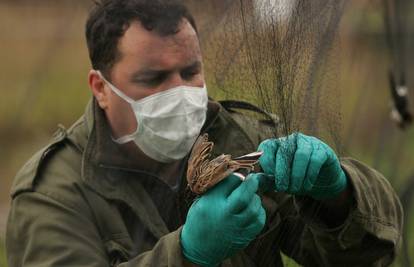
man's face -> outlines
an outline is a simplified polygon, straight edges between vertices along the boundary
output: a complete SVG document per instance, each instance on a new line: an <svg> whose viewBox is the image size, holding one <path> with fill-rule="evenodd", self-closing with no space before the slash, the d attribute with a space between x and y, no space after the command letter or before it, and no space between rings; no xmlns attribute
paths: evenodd
<svg viewBox="0 0 414 267"><path fill-rule="evenodd" d="M174 87L184 85L198 87L203 87L204 81L201 52L196 32L187 20L183 20L179 28L179 32L174 35L162 36L153 31L148 31L138 22L133 22L119 41L118 46L120 58L114 65L110 73L111 83L134 100L138 100L153 94L170 89ZM134 132L138 126L130 105L110 90L109 86L97 75L95 71L91 71L89 77L89 83L100 106L104 109L115 138Z"/></svg>

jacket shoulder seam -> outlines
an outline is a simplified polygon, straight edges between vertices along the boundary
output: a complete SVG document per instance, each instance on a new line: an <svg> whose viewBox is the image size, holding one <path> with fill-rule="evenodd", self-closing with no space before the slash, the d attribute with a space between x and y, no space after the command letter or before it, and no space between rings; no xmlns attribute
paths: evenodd
<svg viewBox="0 0 414 267"><path fill-rule="evenodd" d="M66 138L66 133L58 132L56 137L53 140L53 141L41 149L27 161L17 174L14 180L14 183L11 189L11 197L13 198L21 192L32 191L34 186L34 182L39 174L39 170L43 164L46 158L51 157L50 153L56 151Z"/></svg>
<svg viewBox="0 0 414 267"><path fill-rule="evenodd" d="M80 215L82 215L83 214L79 212L80 207L76 207L76 205L72 205L70 204L65 200L59 197L54 194L49 193L51 192L41 191L31 191L27 192L23 192L19 194L19 196L28 195L28 194L39 195L52 201L60 204L71 210L76 213Z"/></svg>

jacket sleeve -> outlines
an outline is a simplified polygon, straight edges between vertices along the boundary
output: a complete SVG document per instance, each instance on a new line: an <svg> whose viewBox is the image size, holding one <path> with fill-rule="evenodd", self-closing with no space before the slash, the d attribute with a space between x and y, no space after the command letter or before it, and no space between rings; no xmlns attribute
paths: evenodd
<svg viewBox="0 0 414 267"><path fill-rule="evenodd" d="M300 216L285 216L283 224L284 232L292 234L281 243L281 250L286 254L305 266L387 266L393 261L401 243L401 238L403 218L403 211L398 197L387 180L378 172L353 159L341 159L342 167L347 174L353 190L354 203L345 222L340 226L333 229L328 229L321 220L316 217L309 207L305 210L301 200L296 199L292 203ZM316 201L311 200L316 205Z"/></svg>
<svg viewBox="0 0 414 267"><path fill-rule="evenodd" d="M320 203L309 199L292 197L286 194L273 192L262 197L263 203L266 208L268 217L266 228L262 236L252 246L251 255L255 260L260 262L279 249L302 265L307 266L383 266L391 264L400 248L403 223L403 212L401 204L396 194L390 184L380 173L358 161L350 158L343 158L341 161L342 167L346 173L353 191L354 202L344 223L334 229L328 227L316 214L322 212ZM249 127L243 127L253 142L258 144L264 139L273 137L283 132L279 127L270 127L241 115L234 118L240 125L249 125ZM270 263L266 263L262 266L275 266Z"/></svg>
<svg viewBox="0 0 414 267"><path fill-rule="evenodd" d="M9 267L28 267L75 266L79 267L129 266L183 266L183 260L179 238L180 229L167 235L160 239L153 249L137 256L128 262L122 263L112 261L105 243L101 238L92 217L86 216L82 207L76 207L64 204L58 197L36 192L28 192L17 195L13 200L8 220L6 239L6 245ZM121 252L114 247L113 252L117 253Z"/></svg>

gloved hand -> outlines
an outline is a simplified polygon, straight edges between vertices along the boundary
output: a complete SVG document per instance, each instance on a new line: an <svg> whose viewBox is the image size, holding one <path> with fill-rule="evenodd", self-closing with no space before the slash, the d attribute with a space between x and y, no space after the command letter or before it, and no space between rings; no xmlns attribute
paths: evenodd
<svg viewBox="0 0 414 267"><path fill-rule="evenodd" d="M230 257L238 251L244 248L257 236L264 226L266 217L265 212L261 204L261 199L256 193L259 187L261 174L250 174L243 183L237 176L231 175L211 189L194 202L189 211L181 235L181 243L184 255L189 261L202 266L217 266L225 259Z"/></svg>
<svg viewBox="0 0 414 267"><path fill-rule="evenodd" d="M275 176L275 184L273 190L296 195L306 195L319 200L331 198L338 196L347 186L347 178L334 151L327 145L315 137L307 136L300 133L296 133L284 138L264 140L257 149L264 152L259 161L262 168L266 174Z"/></svg>

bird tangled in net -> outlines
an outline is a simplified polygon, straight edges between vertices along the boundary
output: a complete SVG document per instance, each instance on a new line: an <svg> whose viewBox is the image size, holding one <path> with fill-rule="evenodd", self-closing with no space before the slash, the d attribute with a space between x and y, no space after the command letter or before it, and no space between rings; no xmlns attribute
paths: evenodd
<svg viewBox="0 0 414 267"><path fill-rule="evenodd" d="M295 133L300 131L323 138L340 150L339 134L341 121L338 92L336 88L338 63L335 55L337 30L345 5L345 0L263 0L259 1L245 0L229 0L225 1L186 1L195 13L207 10L202 17L200 31L204 57L205 69L210 94L219 99L231 99L244 100L254 104L269 114L276 114L280 122L266 135L270 137L290 136L296 139ZM187 178L191 190L199 195L240 166L229 155L223 155L209 162L207 155L213 148L211 143L207 142L204 146L195 145L189 163ZM293 160L287 157L286 162ZM215 173L211 175L213 168Z"/></svg>
<svg viewBox="0 0 414 267"><path fill-rule="evenodd" d="M194 145L188 162L187 179L191 191L198 195L204 194L207 190L215 185L235 171L244 170L250 172L254 170L259 158L262 153L260 152L253 153L232 159L231 155L223 154L211 160L210 159L211 154L214 144L208 140L208 134L204 134L198 138ZM241 179L245 178L243 174L238 173L238 175Z"/></svg>

